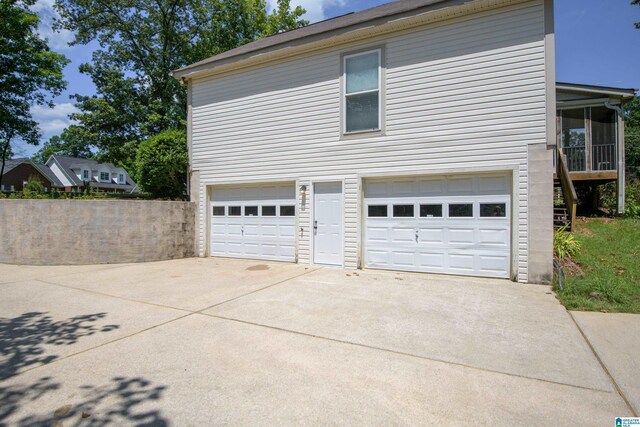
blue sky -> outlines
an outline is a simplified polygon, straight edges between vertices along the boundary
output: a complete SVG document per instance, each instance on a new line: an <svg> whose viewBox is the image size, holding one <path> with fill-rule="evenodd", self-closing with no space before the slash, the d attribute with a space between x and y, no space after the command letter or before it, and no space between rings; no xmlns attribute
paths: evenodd
<svg viewBox="0 0 640 427"><path fill-rule="evenodd" d="M640 89L640 30L634 27L633 22L640 22L640 6L630 6L630 0L555 0L557 81ZM74 38L70 32L54 33L50 27L56 14L53 9L54 0L39 0L34 7L41 17L40 33L48 38L51 48L66 55L72 62L65 68L65 78L69 82L67 90L55 99L56 107L52 109L36 107L32 110L35 119L39 122L43 137L41 143L58 134L69 124L68 114L74 112L73 101L68 96L72 94L92 95L95 89L90 79L77 71L81 63L90 61L94 45L69 47L68 43ZM389 0L292 0L293 5L302 5L307 11L306 18L312 22L371 7L384 3ZM39 147L18 143L16 149L17 156L31 156ZM266 0L271 8L277 0Z"/></svg>

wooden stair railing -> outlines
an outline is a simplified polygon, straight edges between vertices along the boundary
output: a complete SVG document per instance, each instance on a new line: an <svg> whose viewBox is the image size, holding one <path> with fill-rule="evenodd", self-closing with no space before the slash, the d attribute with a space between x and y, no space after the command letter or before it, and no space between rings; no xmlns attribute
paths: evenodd
<svg viewBox="0 0 640 427"><path fill-rule="evenodd" d="M577 207L577 198L576 191L570 176L566 161L566 158L561 149L557 146L557 153L556 172L561 185L563 196L569 216L569 229L571 229L575 223Z"/></svg>

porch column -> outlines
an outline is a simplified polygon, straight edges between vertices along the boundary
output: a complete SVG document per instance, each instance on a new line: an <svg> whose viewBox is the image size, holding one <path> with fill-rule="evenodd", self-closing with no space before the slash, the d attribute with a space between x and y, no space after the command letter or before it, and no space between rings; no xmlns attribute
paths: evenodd
<svg viewBox="0 0 640 427"><path fill-rule="evenodd" d="M617 169L618 171L617 190L618 202L617 200L618 212L619 214L623 214L625 210L625 145L624 122L624 118L623 113L616 111L618 132L617 150L618 154L618 165Z"/></svg>

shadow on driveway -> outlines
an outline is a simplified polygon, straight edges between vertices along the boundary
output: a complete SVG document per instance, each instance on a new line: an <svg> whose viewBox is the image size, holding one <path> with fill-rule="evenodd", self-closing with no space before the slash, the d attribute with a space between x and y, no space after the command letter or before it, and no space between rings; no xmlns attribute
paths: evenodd
<svg viewBox="0 0 640 427"><path fill-rule="evenodd" d="M109 332L119 328L119 325L108 325L97 327L93 323L106 317L107 313L99 313L77 316L61 321L55 321L44 312L28 312L14 318L6 318L0 317L0 381L15 375L25 368L39 364L45 364L56 360L59 356L47 352L50 347L71 345L76 343L82 338L100 332Z"/></svg>
<svg viewBox="0 0 640 427"><path fill-rule="evenodd" d="M11 421L11 425L27 426L40 425L55 425L67 420L77 425L103 426L125 422L142 426L165 426L168 422L163 419L157 411L139 409L140 404L159 400L166 386L153 386L150 381L139 377L133 378L115 377L106 385L85 385L81 387L72 405L62 400L57 410L48 414L19 414L21 407L29 402L30 406L35 402L51 400L49 394L61 390L62 384L49 377L44 377L28 384L21 384L15 381L12 385L0 386L0 426L9 425L6 420L15 414L18 418ZM45 312L28 312L13 318L0 318L0 380L6 380L17 375L26 368L49 363L61 357L51 351L57 346L68 346L76 343L83 338L99 333L106 333L119 329L118 325L95 326L96 322L106 317L108 313L98 313L76 316L64 320L56 321Z"/></svg>

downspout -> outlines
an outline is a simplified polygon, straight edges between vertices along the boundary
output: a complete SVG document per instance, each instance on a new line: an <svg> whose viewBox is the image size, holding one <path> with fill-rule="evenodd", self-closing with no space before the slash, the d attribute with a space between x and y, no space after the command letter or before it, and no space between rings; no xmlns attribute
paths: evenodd
<svg viewBox="0 0 640 427"><path fill-rule="evenodd" d="M625 172L625 163L624 118L624 111L622 107L622 100L620 104L613 104L609 101L605 101L605 107L610 109L616 111L617 115L617 146L616 146L618 153L617 157L618 165L617 199L618 215L624 214L625 210L625 202L626 198L625 191L625 183L626 179Z"/></svg>

